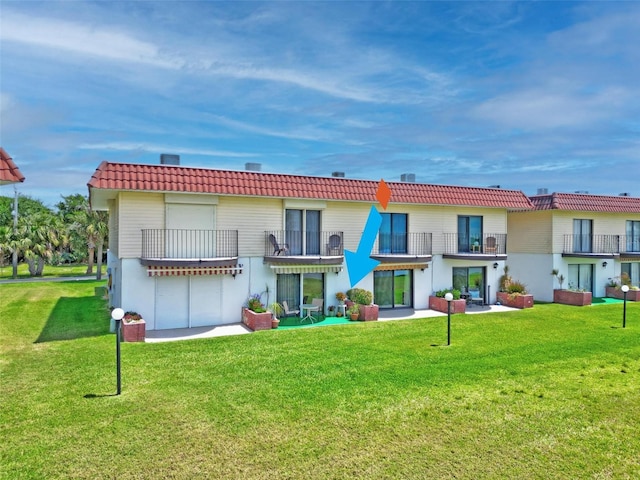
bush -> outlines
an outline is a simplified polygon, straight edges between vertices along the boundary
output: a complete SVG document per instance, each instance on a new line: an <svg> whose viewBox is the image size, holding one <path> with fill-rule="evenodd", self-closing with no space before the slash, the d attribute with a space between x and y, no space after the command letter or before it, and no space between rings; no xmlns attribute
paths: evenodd
<svg viewBox="0 0 640 480"><path fill-rule="evenodd" d="M460 299L461 292L457 289L450 288L448 289L443 289L435 292L435 296L437 297L444 298L445 294L448 293L452 293L454 301Z"/></svg>
<svg viewBox="0 0 640 480"><path fill-rule="evenodd" d="M516 281L511 281L507 287L506 291L510 294L527 294L526 287L522 282Z"/></svg>
<svg viewBox="0 0 640 480"><path fill-rule="evenodd" d="M364 305L371 305L373 302L373 296L372 292L364 289L358 288L353 288L349 290L348 289L347 294L348 298L353 302L357 304Z"/></svg>

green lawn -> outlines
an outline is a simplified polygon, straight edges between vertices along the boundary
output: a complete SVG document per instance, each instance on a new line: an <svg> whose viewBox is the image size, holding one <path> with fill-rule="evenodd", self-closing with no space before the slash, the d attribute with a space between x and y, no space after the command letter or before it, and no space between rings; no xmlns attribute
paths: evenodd
<svg viewBox="0 0 640 480"><path fill-rule="evenodd" d="M98 478L363 479L500 478L515 479L640 478L640 304L627 303L627 328L622 330L622 304L581 307L546 304L523 312L452 316L452 346L446 345L446 317L390 322L359 322L333 327L267 331L249 335L167 343L122 344L123 394L115 397L115 337L108 333L108 313L102 300L92 294L102 281L0 285L1 398L0 411L0 478Z"/></svg>
<svg viewBox="0 0 640 480"><path fill-rule="evenodd" d="M54 266L50 265L45 265L43 272L43 277L57 277L78 276L82 276L86 274L87 264L81 265L72 264L74 265L59 265ZM7 265L0 266L0 279L11 279L13 274L13 268L11 264ZM18 278L30 278L27 263L20 263L18 266ZM106 274L106 265L103 264L102 269L103 275ZM97 271L97 266L94 266L94 277Z"/></svg>

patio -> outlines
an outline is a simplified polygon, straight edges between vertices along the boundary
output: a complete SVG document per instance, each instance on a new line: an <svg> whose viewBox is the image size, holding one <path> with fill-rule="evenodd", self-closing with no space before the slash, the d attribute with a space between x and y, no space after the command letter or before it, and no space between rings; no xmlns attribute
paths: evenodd
<svg viewBox="0 0 640 480"><path fill-rule="evenodd" d="M152 343L183 340L187 340L254 333L242 324L236 324L206 327L146 331L145 343ZM446 316L446 313L442 313L429 309L418 309L408 308L404 309L380 310L378 321L406 320L442 316ZM282 325L283 320L287 320L285 316L277 330L283 330L360 323L351 321L345 317L322 317L312 324L307 323L301 324ZM466 314L476 314L494 312L518 311L518 309L497 305L489 305L481 306L475 305L467 308ZM294 320L300 321L298 317L288 317Z"/></svg>

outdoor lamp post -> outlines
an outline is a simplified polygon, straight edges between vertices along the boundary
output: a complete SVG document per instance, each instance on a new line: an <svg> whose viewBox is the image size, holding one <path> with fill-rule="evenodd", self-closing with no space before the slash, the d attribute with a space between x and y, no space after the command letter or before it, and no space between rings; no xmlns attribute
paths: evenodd
<svg viewBox="0 0 640 480"><path fill-rule="evenodd" d="M629 291L629 287L628 285L624 285L620 287L623 293L623 328L627 327L626 326L626 310L627 292Z"/></svg>
<svg viewBox="0 0 640 480"><path fill-rule="evenodd" d="M116 395L120 395L121 391L121 364L120 341L120 335L121 321L124 316L124 310L121 308L116 308L112 311L111 316L115 320L116 329L115 327L116 339L116 364L117 386L117 391Z"/></svg>
<svg viewBox="0 0 640 480"><path fill-rule="evenodd" d="M447 302L448 307L447 310L447 319L448 317L447 326L447 345L450 345L451 331L451 301L453 300L453 296L451 292L447 292L444 297Z"/></svg>

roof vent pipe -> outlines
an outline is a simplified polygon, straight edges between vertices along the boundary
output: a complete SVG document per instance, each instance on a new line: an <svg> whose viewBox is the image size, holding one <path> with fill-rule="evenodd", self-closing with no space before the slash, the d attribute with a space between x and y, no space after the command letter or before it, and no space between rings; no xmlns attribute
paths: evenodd
<svg viewBox="0 0 640 480"><path fill-rule="evenodd" d="M620 196L626 196L624 197L630 196L630 193L628 192L623 192L618 195Z"/></svg>
<svg viewBox="0 0 640 480"><path fill-rule="evenodd" d="M489 185L488 188L492 188L499 189L501 188L501 186L497 184L495 185Z"/></svg>
<svg viewBox="0 0 640 480"><path fill-rule="evenodd" d="M413 173L403 173L405 174L401 174L401 182L415 183L416 179L415 178L415 174Z"/></svg>
<svg viewBox="0 0 640 480"><path fill-rule="evenodd" d="M248 171L253 171L260 172L261 170L261 163L260 163L249 162L245 163L245 170Z"/></svg>
<svg viewBox="0 0 640 480"><path fill-rule="evenodd" d="M331 173L331 176L334 177L341 178L345 177L345 172L337 171L335 171Z"/></svg>
<svg viewBox="0 0 640 480"><path fill-rule="evenodd" d="M160 163L164 165L180 165L180 157L179 155L171 154L161 154L160 157Z"/></svg>

